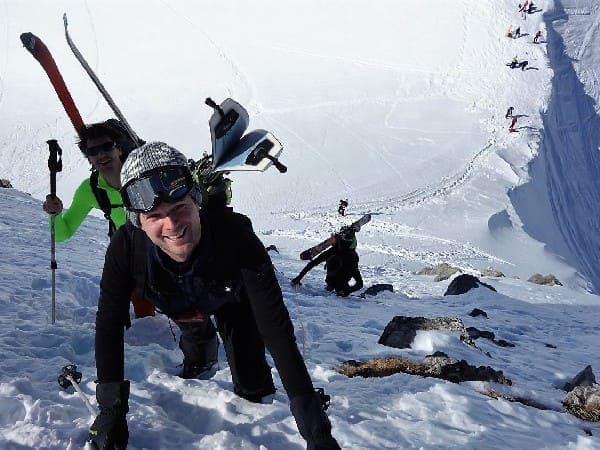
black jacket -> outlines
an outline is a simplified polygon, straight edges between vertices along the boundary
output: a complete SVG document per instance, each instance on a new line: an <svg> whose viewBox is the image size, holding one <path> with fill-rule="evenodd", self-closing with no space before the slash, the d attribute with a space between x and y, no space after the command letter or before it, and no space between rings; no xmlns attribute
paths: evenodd
<svg viewBox="0 0 600 450"><path fill-rule="evenodd" d="M250 220L245 216L225 209L208 217L201 212L202 238L190 261L177 268L173 261L165 260L143 231L128 224L118 230L111 241L107 251L100 287L100 296L96 321L96 354L97 376L99 382L121 381L124 377L124 328L129 326L129 310L130 294L134 288L141 289L144 296L160 311L173 318L180 314L196 312L212 313L225 304L250 298L259 329L266 330L279 340L291 339L295 345L293 328L269 257L263 245L253 231ZM264 341L269 346L268 338Z"/></svg>

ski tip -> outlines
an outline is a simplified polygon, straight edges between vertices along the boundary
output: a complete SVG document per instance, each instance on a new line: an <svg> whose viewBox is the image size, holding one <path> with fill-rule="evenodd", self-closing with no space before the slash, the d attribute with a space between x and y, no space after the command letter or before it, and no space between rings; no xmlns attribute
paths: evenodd
<svg viewBox="0 0 600 450"><path fill-rule="evenodd" d="M310 251L305 251L300 254L300 259L303 260L311 260L312 258Z"/></svg>
<svg viewBox="0 0 600 450"><path fill-rule="evenodd" d="M36 40L36 36L29 32L28 32L20 34L20 38L22 43L30 52L34 49Z"/></svg>

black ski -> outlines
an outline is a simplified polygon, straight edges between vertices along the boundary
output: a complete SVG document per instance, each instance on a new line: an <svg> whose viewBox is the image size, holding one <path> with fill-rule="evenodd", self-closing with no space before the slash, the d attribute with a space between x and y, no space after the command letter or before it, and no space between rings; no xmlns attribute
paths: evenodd
<svg viewBox="0 0 600 450"><path fill-rule="evenodd" d="M133 130L116 104L108 92L76 46L70 36L68 30L68 22L66 12L63 16L65 35L67 42L74 55L104 98L121 123L123 124L131 138L137 145L141 145L141 140Z"/></svg>

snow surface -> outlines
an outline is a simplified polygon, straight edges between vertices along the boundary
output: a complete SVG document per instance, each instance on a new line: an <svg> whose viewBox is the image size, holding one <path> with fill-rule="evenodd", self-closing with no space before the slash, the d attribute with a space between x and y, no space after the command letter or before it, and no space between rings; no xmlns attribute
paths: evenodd
<svg viewBox="0 0 600 450"><path fill-rule="evenodd" d="M18 34L31 30L50 47L86 123L111 117L109 109L68 50L62 26L62 12L68 13L71 35L140 137L168 142L193 158L210 149L208 95L218 102L229 96L248 107L251 128L269 129L284 145L282 159L290 171L233 174L234 208L250 215L265 245L276 245L280 253L271 253L302 350L315 383L333 396L329 412L337 439L344 448L600 448L600 425L583 422L561 410L564 383L589 364L598 372L600 225L598 216L600 127L600 6L596 0L538 1L539 11L521 20L516 1L417 0L365 2L256 0L252 2L105 0L30 2L2 0L0 10L0 177L10 179L16 189L0 189L0 226L4 237L0 270L0 448L83 448L91 417L76 393L60 389L55 379L63 366L74 362L83 373L81 387L94 402L94 319L106 238L106 222L91 216L71 240L57 245L56 324L51 324L50 236L40 200L49 190L46 139L58 139L64 149L64 171L58 176L58 192L67 204L79 182L88 175L88 165L76 149L74 133L41 68L22 47ZM134 321L126 336L126 373L132 384L129 419L131 449L155 448L303 448L275 370L278 391L271 405L255 405L234 396L228 364L221 353L218 373L209 380L181 380L175 375L182 358L168 321L163 316ZM391 283L396 291L365 299L340 299L325 293L323 269L313 269L296 292L288 282L304 266L297 253L368 211L374 218L357 236L365 285ZM346 378L332 369L342 361L396 355L418 360L438 349L474 365L489 365L513 380L512 387L476 382L458 384L402 374L376 379ZM385 326L395 315L460 317L466 325L492 331L517 347L503 348L479 339L480 351L459 343L458 337L439 333L421 333L411 349L399 350L376 344ZM484 278L498 293L480 289L461 296L442 297L448 283L413 274L421 267L447 262L475 275L487 267L503 271L506 278ZM480 393L487 388L536 401L549 410L492 399ZM525 281L534 273L557 275L563 287L542 287ZM504 113L511 104L519 117L516 133L509 133ZM530 71L511 70L504 65L514 56L528 60ZM348 217L337 216L338 199L349 198ZM523 38L505 38L507 28L519 24ZM487 311L488 319L469 317L474 307ZM538 28L543 31L543 44L530 43Z"/></svg>

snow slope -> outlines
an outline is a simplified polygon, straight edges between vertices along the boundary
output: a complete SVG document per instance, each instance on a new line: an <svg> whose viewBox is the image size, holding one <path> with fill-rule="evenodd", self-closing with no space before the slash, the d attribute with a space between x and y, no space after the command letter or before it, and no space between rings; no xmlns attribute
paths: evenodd
<svg viewBox="0 0 600 450"><path fill-rule="evenodd" d="M0 11L0 174L19 190L0 190L0 224L5 238L0 279L0 429L0 448L81 448L90 422L84 404L74 393L60 391L55 378L63 364L76 363L85 376L81 387L90 395L94 392L93 321L106 238L104 221L92 216L70 241L57 246L57 324L50 325L49 240L40 200L48 190L46 139L57 138L66 152L57 190L67 205L75 188L88 173L88 165L76 150L74 133L40 67L22 47L18 35L29 30L42 38L52 51L86 122L101 121L112 114L69 52L63 37L62 12L68 13L71 35L137 132L147 140L165 140L193 158L210 148L206 96L219 101L230 96L249 108L252 128L268 128L282 141L288 173L233 173L234 208L250 215L265 245L275 244L281 253L272 255L312 377L334 397L330 412L337 437L345 448L599 448L598 429L561 411L562 385L589 363L597 369L598 299L598 221L593 213L598 205L598 74L600 9L594 0L539 1L540 10L522 20L513 1L381 1L376 3L258 0L250 4L204 1L53 1L32 5L14 0L1 0ZM130 416L131 448L302 448L282 391L271 405L255 406L233 396L229 370L222 355L219 372L209 381L183 381L175 376L181 356L166 319L139 319L127 334L127 374L133 383ZM348 379L332 370L344 360L396 354L418 359L436 350L502 371L515 382L508 392L547 405L547 411L482 396L483 383L451 383L405 375L376 379ZM366 211L374 218L360 233L358 247L365 284L392 283L396 291L367 300L341 300L323 293L323 271L314 268L298 292L287 283L302 267L297 254ZM469 325L489 330L518 346L508 350L483 341L481 352L463 346L456 337L427 333L406 352L375 343L393 315L459 316ZM502 270L507 277L488 280L499 293L476 292L450 299L442 296L448 282L437 283L413 271L445 261L477 275L484 267ZM564 287L541 287L524 281L535 272L557 275ZM512 104L518 117L517 132L509 134L504 112ZM529 60L529 71L511 70L504 65L514 56ZM336 215L338 199L349 198L348 218ZM490 319L475 319L466 315L476 306L487 311ZM505 38L507 28L519 24L523 38ZM543 44L530 43L536 30L543 30Z"/></svg>

